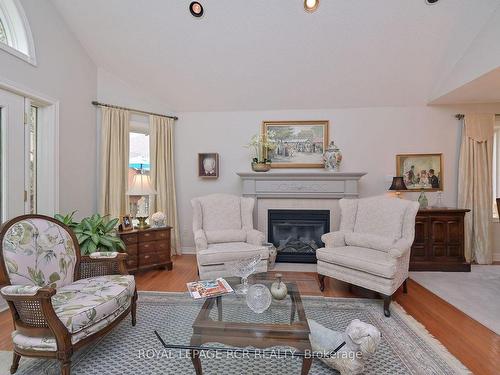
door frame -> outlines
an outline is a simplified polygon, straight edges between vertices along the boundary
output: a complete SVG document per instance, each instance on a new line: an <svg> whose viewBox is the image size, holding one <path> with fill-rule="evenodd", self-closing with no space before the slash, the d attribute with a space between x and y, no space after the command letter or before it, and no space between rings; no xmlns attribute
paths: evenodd
<svg viewBox="0 0 500 375"><path fill-rule="evenodd" d="M43 133L39 138L43 140L43 147L39 147L39 151L37 155L38 168L37 175L45 175L44 183L37 186L37 190L38 204L37 211L44 214L53 215L59 212L59 100L56 99L1 76L0 77L0 89L2 89L27 98L34 104L39 106L39 113L38 124Z"/></svg>

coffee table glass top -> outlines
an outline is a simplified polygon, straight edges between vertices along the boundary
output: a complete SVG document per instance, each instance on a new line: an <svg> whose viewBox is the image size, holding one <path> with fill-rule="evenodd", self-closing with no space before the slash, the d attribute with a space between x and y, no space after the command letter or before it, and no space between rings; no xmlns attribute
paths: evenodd
<svg viewBox="0 0 500 375"><path fill-rule="evenodd" d="M309 327L307 323L307 315L303 305L301 293L320 295L317 279L312 275L298 274L300 279L296 279L296 274L290 273L283 277L283 282L287 285L288 293L285 299L279 301L273 299L269 308L262 313L256 313L249 308L246 302L246 295L240 295L233 293L203 300L193 300L185 306L185 316L178 322L179 326L159 327L155 330L164 347L173 349L206 350L232 350L251 347L263 349L278 347L294 347L296 355L306 351L310 351L309 334ZM277 280L275 271L253 275L249 277L249 285L258 284L264 284L270 289L273 282ZM240 278L232 277L225 277L226 281L234 288L240 282ZM182 330L183 334L173 334L172 330Z"/></svg>

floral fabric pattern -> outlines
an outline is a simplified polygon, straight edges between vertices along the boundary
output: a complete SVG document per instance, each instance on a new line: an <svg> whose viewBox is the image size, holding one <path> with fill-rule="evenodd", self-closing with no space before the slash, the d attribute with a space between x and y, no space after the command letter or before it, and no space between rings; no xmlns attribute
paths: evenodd
<svg viewBox="0 0 500 375"><path fill-rule="evenodd" d="M44 351L57 351L57 344L55 338L51 336L43 337L35 337L27 336L17 331L13 331L12 336L14 345L22 349ZM84 339L92 334L101 330L110 324L130 306L131 300L127 301L129 302L121 307L112 314L103 319L71 336L71 340L72 344L75 344L83 339Z"/></svg>
<svg viewBox="0 0 500 375"><path fill-rule="evenodd" d="M53 222L42 219L32 218L18 222L10 227L4 237L2 244L4 259L11 284L25 285L48 286L59 288L72 282L76 260L75 246L71 237L62 227Z"/></svg>
<svg viewBox="0 0 500 375"><path fill-rule="evenodd" d="M117 310L130 303L135 290L135 281L133 275L108 275L78 280L57 290L57 294L52 297L52 303L55 312L59 318L67 328L69 332L73 334L92 326L111 315Z"/></svg>
<svg viewBox="0 0 500 375"><path fill-rule="evenodd" d="M9 285L4 287L0 290L2 294L7 295L13 295L11 296L19 295L32 296L36 295L38 291L41 287L37 286L29 285Z"/></svg>

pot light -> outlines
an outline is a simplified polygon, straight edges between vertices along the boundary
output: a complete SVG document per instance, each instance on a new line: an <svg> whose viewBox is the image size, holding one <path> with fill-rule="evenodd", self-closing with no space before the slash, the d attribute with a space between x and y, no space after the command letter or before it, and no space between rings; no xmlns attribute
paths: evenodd
<svg viewBox="0 0 500 375"><path fill-rule="evenodd" d="M194 1L190 3L189 9L191 14L195 17L202 17L204 12L203 6L198 2L196 1Z"/></svg>
<svg viewBox="0 0 500 375"><path fill-rule="evenodd" d="M319 5L319 0L304 0L304 8L306 12L315 12Z"/></svg>

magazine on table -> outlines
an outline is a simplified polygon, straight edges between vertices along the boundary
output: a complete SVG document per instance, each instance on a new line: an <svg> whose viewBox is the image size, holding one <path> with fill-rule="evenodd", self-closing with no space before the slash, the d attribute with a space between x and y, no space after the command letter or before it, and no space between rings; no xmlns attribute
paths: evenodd
<svg viewBox="0 0 500 375"><path fill-rule="evenodd" d="M204 280L187 283L188 290L193 298L196 299L214 297L234 292L233 290L224 278L218 278L214 280Z"/></svg>

